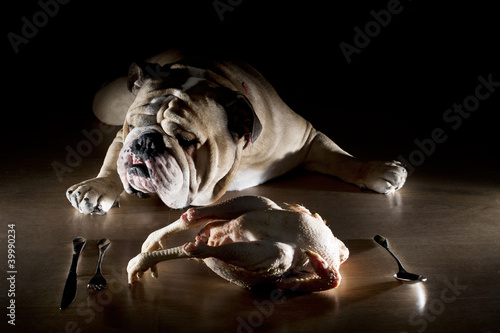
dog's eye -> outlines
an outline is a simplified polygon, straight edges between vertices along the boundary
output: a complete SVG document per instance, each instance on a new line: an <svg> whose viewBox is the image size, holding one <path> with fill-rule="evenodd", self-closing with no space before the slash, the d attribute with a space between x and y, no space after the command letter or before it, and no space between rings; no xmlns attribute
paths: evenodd
<svg viewBox="0 0 500 333"><path fill-rule="evenodd" d="M167 105L169 104L171 100L175 98L175 97L176 96L167 94L167 95L162 96L153 98L150 102L148 106L148 108L152 114L158 112L163 105Z"/></svg>
<svg viewBox="0 0 500 333"><path fill-rule="evenodd" d="M187 138L187 137L181 135L177 135L176 138L179 144L183 149L187 149L193 147L194 147L198 144L198 140L196 139Z"/></svg>

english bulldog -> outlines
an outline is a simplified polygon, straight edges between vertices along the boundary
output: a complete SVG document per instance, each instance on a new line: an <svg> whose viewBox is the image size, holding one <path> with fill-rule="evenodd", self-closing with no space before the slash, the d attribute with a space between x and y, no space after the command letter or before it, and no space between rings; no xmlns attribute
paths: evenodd
<svg viewBox="0 0 500 333"><path fill-rule="evenodd" d="M246 63L214 60L184 56L174 51L167 51L141 64L132 64L128 77L118 79L97 93L94 102L94 112L99 119L109 124L124 124L109 148L102 167L97 177L72 186L67 191L67 197L74 207L84 214L105 214L118 200L123 190L143 198L156 193L166 205L175 209L190 206L202 206L214 203L227 191L239 190L258 185L300 166L309 170L337 177L346 182L384 194L391 193L401 188L406 180L407 172L400 162L361 161L343 150L324 134L318 131L307 121L289 108L262 75Z"/></svg>

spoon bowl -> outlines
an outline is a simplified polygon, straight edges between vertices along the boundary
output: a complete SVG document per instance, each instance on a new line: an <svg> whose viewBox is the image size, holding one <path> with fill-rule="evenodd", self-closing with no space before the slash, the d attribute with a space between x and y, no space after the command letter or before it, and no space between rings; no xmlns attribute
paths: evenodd
<svg viewBox="0 0 500 333"><path fill-rule="evenodd" d="M395 274L394 273L394 278L400 281L410 283L420 282L424 282L428 279L427 278L421 275L419 275L411 273L405 271L403 272L399 272Z"/></svg>

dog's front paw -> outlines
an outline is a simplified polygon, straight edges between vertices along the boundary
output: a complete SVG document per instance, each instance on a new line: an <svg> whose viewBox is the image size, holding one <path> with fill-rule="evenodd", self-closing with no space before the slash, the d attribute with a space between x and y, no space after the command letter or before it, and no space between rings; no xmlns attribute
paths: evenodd
<svg viewBox="0 0 500 333"><path fill-rule="evenodd" d="M123 190L121 183L110 177L97 177L72 186L67 190L66 194L68 199L74 207L82 213L87 214L94 214L103 215L113 206L117 204L119 196Z"/></svg>
<svg viewBox="0 0 500 333"><path fill-rule="evenodd" d="M372 190L384 194L388 194L400 189L405 183L407 176L407 171L399 161L385 162L373 161L367 163L362 169L362 179L360 187Z"/></svg>

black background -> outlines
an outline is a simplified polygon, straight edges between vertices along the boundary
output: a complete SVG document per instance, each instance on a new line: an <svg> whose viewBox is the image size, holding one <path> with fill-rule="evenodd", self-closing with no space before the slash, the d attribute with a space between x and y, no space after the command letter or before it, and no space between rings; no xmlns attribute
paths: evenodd
<svg viewBox="0 0 500 333"><path fill-rule="evenodd" d="M9 31L21 35L23 16L30 21L41 8L36 0L4 3L4 64L3 122L2 141L22 152L26 143L54 128L61 130L62 135L70 135L62 129L74 129L78 133L92 117L91 106L93 96L102 84L126 73L131 62L143 59L172 47L188 47L198 51L240 57L256 67L271 83L289 105L349 151L354 142L362 143L368 151L380 152L381 158L394 158L401 154L406 157L416 147L414 141L429 138L432 130L442 126L449 138L444 144L437 145L436 152L429 157L461 158L479 163L496 160L500 87L456 130L449 129L442 119L445 111L474 92L480 74L486 78L491 73L494 81L500 81L499 23L498 12L490 2L450 2L445 4L428 1L400 1L402 9L359 54L352 54L352 62L348 64L339 46L342 41L353 45L354 27L364 28L367 22L374 20L370 12L386 9L389 1L269 1L233 0L233 10L224 12L224 21L219 18L212 1L93 1L71 0L68 4L60 5L58 11L16 54L7 37Z"/></svg>

